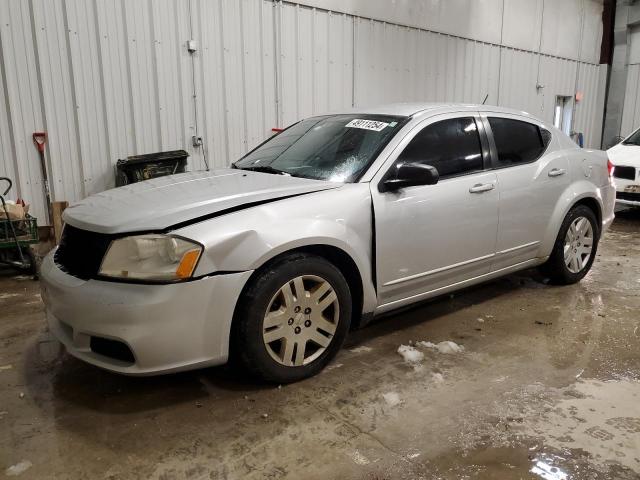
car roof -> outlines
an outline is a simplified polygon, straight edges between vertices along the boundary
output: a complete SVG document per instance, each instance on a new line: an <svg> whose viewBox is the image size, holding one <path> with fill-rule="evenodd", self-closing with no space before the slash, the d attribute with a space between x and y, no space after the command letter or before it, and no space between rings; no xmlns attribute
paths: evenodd
<svg viewBox="0 0 640 480"><path fill-rule="evenodd" d="M394 103L370 107L358 108L354 107L348 113L376 114L383 115L412 116L420 113L435 114L464 111L476 111L500 113L520 115L533 118L533 116L526 112L514 109L497 106L465 103Z"/></svg>

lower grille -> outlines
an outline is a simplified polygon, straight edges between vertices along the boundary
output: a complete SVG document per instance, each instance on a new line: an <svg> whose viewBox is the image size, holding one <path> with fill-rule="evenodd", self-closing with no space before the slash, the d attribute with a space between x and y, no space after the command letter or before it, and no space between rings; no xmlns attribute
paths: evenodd
<svg viewBox="0 0 640 480"><path fill-rule="evenodd" d="M632 180L635 180L636 176L636 171L635 167L625 166L615 166L614 169L613 176L616 178Z"/></svg>
<svg viewBox="0 0 640 480"><path fill-rule="evenodd" d="M640 202L640 193L621 192L617 192L616 194L616 198L621 200L625 200L632 201Z"/></svg>
<svg viewBox="0 0 640 480"><path fill-rule="evenodd" d="M103 234L82 230L67 224L64 228L58 248L54 256L54 260L60 269L73 276L83 279L88 279L95 278L112 239L111 235Z"/></svg>

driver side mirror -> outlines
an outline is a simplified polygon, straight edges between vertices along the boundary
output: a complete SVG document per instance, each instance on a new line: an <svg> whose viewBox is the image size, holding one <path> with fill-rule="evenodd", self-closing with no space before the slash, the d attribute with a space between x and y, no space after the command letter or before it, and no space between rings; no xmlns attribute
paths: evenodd
<svg viewBox="0 0 640 480"><path fill-rule="evenodd" d="M379 187L380 192L394 191L411 186L433 185L439 182L439 174L437 169L432 166L419 163L405 163L397 166L394 175L387 176L381 183Z"/></svg>

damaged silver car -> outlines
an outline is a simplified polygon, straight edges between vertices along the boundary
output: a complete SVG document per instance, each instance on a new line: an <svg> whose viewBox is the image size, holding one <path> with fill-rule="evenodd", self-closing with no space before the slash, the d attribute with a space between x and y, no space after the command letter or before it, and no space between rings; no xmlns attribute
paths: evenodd
<svg viewBox="0 0 640 480"><path fill-rule="evenodd" d="M118 188L88 198L66 209L62 244L45 259L42 268L43 297L50 329L72 355L105 369L132 375L155 374L222 364L232 356L255 376L274 382L291 382L316 374L335 356L350 328L385 312L520 270L539 265L555 284L575 283L586 275L594 260L600 237L613 220L615 194L605 153L580 149L558 129L523 112L479 105L399 104L349 113L319 116L303 120L271 138L226 169L179 174Z"/></svg>

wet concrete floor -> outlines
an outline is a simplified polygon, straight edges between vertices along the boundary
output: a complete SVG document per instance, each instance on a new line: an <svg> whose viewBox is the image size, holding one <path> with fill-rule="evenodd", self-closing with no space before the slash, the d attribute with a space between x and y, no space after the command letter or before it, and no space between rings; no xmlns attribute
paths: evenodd
<svg viewBox="0 0 640 480"><path fill-rule="evenodd" d="M513 275L382 319L352 334L335 361L320 376L282 388L253 384L226 367L153 378L129 378L105 372L69 357L46 333L38 282L6 272L0 275L0 474L22 478L125 479L421 479L640 479L640 210L620 212L610 232L606 234L592 272L578 285L563 287L548 286L532 272ZM462 352L446 353L415 342L439 342L448 340L464 347ZM421 361L408 364L397 352L399 345L411 345L424 355Z"/></svg>

